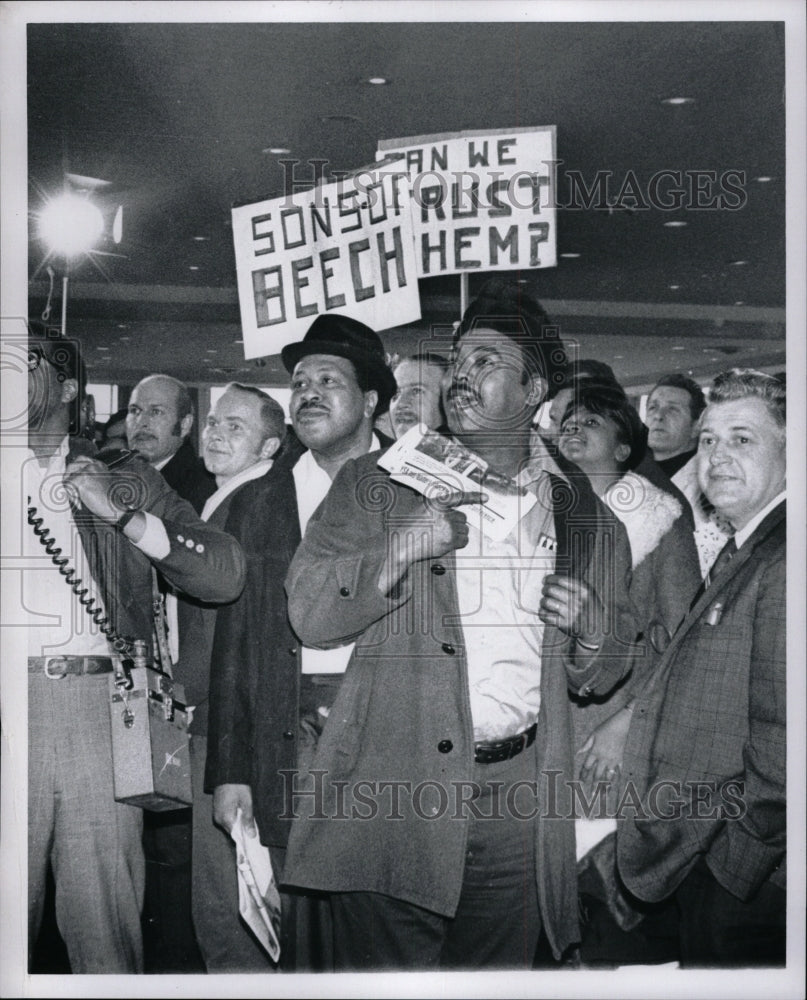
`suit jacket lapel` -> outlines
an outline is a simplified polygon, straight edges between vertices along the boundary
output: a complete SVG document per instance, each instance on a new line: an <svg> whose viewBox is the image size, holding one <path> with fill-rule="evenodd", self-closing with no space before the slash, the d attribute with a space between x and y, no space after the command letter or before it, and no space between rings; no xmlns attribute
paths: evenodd
<svg viewBox="0 0 807 1000"><path fill-rule="evenodd" d="M757 548L781 522L785 518L786 505L784 501L766 516L709 588L699 598L681 624L672 639L671 648L677 646L692 627L700 623L705 611L714 604L730 583L752 556Z"/></svg>

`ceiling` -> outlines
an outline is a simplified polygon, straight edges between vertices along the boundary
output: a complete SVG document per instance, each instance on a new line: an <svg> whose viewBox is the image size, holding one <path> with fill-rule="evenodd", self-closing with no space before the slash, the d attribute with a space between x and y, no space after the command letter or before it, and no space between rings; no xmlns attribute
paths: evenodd
<svg viewBox="0 0 807 1000"><path fill-rule="evenodd" d="M83 341L92 380L133 382L149 371L169 371L194 384L242 380L281 385L286 377L277 357L243 360L229 210L235 205L285 194L289 160L297 160L296 179L313 177L310 161L326 161L326 171L354 169L373 160L379 140L443 132L556 125L559 204L570 202L569 175L575 171L590 184L606 170L608 206L558 210L558 252L579 254L550 268L519 273L581 353L608 361L627 385L651 383L659 373L683 369L703 379L732 363L781 369L785 354L785 122L784 27L781 22L457 23L176 23L32 24L28 25L28 123L30 315L41 315L48 294L46 249L36 236L35 216L47 196L61 189L65 171L111 181L105 192L125 205L123 242L72 267L67 331ZM640 198L661 170L739 172L737 208L642 208L623 188L636 179ZM404 352L459 316L459 278L421 280L422 323L381 333L389 349ZM60 315L58 268L52 310ZM374 74L390 80L385 86L366 83ZM471 294L485 276L471 275ZM663 103L674 97L691 98L687 104Z"/></svg>

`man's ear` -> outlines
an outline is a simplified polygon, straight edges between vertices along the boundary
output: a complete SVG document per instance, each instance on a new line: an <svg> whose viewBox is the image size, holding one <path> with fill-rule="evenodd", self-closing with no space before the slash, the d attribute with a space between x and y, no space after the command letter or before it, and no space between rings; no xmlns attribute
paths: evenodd
<svg viewBox="0 0 807 1000"><path fill-rule="evenodd" d="M547 393L548 385L547 381L543 377L527 372L529 384L528 391L528 402L532 405L539 406L543 403Z"/></svg>
<svg viewBox="0 0 807 1000"><path fill-rule="evenodd" d="M379 395L376 390L369 390L364 393L365 402L364 409L364 413L366 417L373 417L378 403Z"/></svg>
<svg viewBox="0 0 807 1000"><path fill-rule="evenodd" d="M267 437L261 446L260 453L261 459L265 460L271 458L276 453L280 446L281 442L280 437Z"/></svg>
<svg viewBox="0 0 807 1000"><path fill-rule="evenodd" d="M65 379L61 384L61 401L64 403L69 403L76 399L78 392L78 383L76 379Z"/></svg>
<svg viewBox="0 0 807 1000"><path fill-rule="evenodd" d="M190 433L193 423L194 418L192 412L182 418L180 425L182 438L187 438Z"/></svg>

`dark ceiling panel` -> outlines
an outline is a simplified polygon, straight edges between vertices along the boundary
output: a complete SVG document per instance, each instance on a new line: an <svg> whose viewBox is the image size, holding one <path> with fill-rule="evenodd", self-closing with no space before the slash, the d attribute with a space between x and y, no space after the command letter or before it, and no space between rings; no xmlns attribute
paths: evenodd
<svg viewBox="0 0 807 1000"><path fill-rule="evenodd" d="M581 253L579 260L561 259L557 268L523 273L535 294L553 300L668 303L783 308L785 300L785 213L784 26L778 22L607 23L33 24L28 26L28 82L30 209L35 214L45 195L59 190L63 169L112 181L112 193L124 203L124 242L112 255L76 265L70 318L86 323L137 322L145 336L156 321L238 323L237 312L211 298L207 315L203 304L145 302L81 300L80 284L108 280L113 289L134 285L235 289L235 266L229 222L231 205L282 194L290 176L279 160L297 160L296 177L311 178L310 160L326 161L328 170L354 168L373 160L378 140L450 131L555 124L557 133L559 204L570 205L570 172L592 186L597 176L609 175L602 203L560 209L558 251ZM647 208L624 194L630 178L645 196L655 173L696 171L737 172L742 204L735 211ZM30 244L30 274L42 281L45 249L35 237ZM445 293L437 278L420 283L425 300ZM380 72L391 79L389 86L370 87L361 80ZM693 97L695 103L672 107L660 103L671 95ZM286 157L263 154L271 144L292 150ZM666 228L670 218L688 222L683 229ZM150 356L161 358L157 336Z"/></svg>

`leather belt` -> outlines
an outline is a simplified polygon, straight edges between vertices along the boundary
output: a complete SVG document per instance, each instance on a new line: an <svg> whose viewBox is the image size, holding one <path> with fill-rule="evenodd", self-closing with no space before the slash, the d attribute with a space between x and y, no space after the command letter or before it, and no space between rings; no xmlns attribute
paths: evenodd
<svg viewBox="0 0 807 1000"><path fill-rule="evenodd" d="M475 743L474 758L476 763L489 764L508 760L516 756L535 742L537 723L534 723L530 728L519 734L499 741L488 743Z"/></svg>
<svg viewBox="0 0 807 1000"><path fill-rule="evenodd" d="M105 656L86 656L59 655L44 657L28 657L28 673L42 671L51 679L61 679L69 674L78 676L108 673L113 671L113 661L111 657Z"/></svg>

